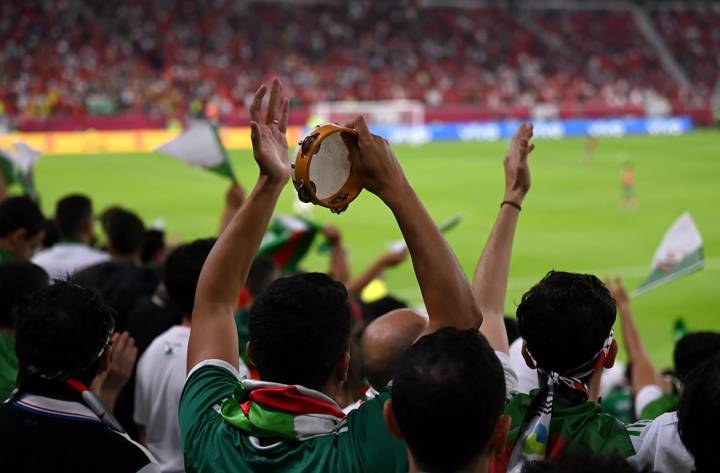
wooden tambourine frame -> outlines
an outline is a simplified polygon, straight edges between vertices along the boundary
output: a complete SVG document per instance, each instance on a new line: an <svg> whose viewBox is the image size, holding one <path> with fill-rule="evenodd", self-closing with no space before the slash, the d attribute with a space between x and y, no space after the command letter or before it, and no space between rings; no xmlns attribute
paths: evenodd
<svg viewBox="0 0 720 473"><path fill-rule="evenodd" d="M358 133L354 130L334 124L326 124L317 127L307 136L299 142L299 148L293 166L293 182L299 198L302 202L308 202L328 208L334 213L341 213L346 210L348 206L358 195L362 189L362 185L354 173L351 165L347 180L334 194L326 198L320 199L316 194L316 184L310 180L310 170L311 162L320 149L323 141L328 137L336 133L346 133L356 137Z"/></svg>

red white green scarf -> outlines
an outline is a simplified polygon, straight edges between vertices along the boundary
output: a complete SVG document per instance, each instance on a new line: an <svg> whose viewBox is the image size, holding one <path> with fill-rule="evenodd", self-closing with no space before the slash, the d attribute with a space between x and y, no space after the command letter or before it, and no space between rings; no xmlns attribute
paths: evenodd
<svg viewBox="0 0 720 473"><path fill-rule="evenodd" d="M345 424L345 415L336 402L329 397L317 391L311 390L298 385L288 385L247 379L239 382L232 397L222 403L220 413L224 420L235 427L255 436L268 437L280 437L286 439L304 440L333 433Z"/></svg>
<svg viewBox="0 0 720 473"><path fill-rule="evenodd" d="M582 380L603 366L612 345L615 332L611 330L600 351L589 360L576 368L570 370L563 374L546 370L538 366L532 354L528 353L537 367L537 372L547 378L547 385L536 394L536 398L532 404L521 425L520 433L510 456L508 468L508 473L520 473L527 462L544 460L546 455L553 409L555 390L561 383L578 392L588 395L588 388ZM536 406L534 410L532 406Z"/></svg>

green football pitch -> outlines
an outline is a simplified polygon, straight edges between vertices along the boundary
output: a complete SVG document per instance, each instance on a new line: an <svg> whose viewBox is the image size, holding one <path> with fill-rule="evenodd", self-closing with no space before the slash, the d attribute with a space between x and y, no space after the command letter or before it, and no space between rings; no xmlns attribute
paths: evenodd
<svg viewBox="0 0 720 473"><path fill-rule="evenodd" d="M506 311L513 314L523 292L551 269L623 276L630 290L648 274L654 252L667 228L685 211L690 211L704 238L706 266L702 271L660 287L632 300L636 319L653 359L662 366L671 363L673 320L682 316L692 330L720 329L720 161L720 133L707 131L678 137L636 137L600 139L591 164L583 162L583 139L539 140L531 159L533 185L524 205L514 249ZM162 218L172 243L212 235L217 227L228 181L154 153L124 155L45 155L36 168L36 179L45 212L51 213L56 199L70 192L82 192L92 196L97 211L116 203L140 212L148 224ZM414 187L438 223L462 211L465 220L447 236L467 274L471 275L496 215L503 189L502 159L507 142L488 143L435 143L418 147L398 146L394 149ZM344 215L333 215L325 209L314 208L313 219L339 227L348 246L353 272L358 273L401 235L390 213L376 197L364 191ZM409 260L385 275L391 291L412 303L421 301ZM631 210L619 206L621 166L629 160L636 170L639 207ZM240 180L249 191L258 172L248 151L231 153ZM304 263L305 270L324 270L328 257L313 249ZM295 192L288 185L278 208L279 213L292 213Z"/></svg>

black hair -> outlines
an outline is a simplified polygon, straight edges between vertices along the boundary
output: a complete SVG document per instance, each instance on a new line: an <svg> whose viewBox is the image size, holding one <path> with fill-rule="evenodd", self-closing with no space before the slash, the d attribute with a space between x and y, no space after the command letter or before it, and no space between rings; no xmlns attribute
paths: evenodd
<svg viewBox="0 0 720 473"><path fill-rule="evenodd" d="M164 267L164 280L170 301L178 307L184 316L190 317L193 309L197 284L203 265L215 242L213 238L196 240L190 243L182 245L174 249L167 257Z"/></svg>
<svg viewBox="0 0 720 473"><path fill-rule="evenodd" d="M447 473L457 471L466 466L485 450L504 409L505 401L505 384L503 370L497 357L485 338L475 330L462 331L455 328L444 328L422 338L406 351L396 370L392 388L392 402L394 415L417 464L422 470L437 473Z"/></svg>
<svg viewBox="0 0 720 473"><path fill-rule="evenodd" d="M0 238L3 238L15 230L22 229L26 229L26 238L33 237L44 229L44 218L39 207L32 199L22 196L8 198L0 203Z"/></svg>
<svg viewBox="0 0 720 473"><path fill-rule="evenodd" d="M78 239L90 219L92 219L92 204L90 199L84 195L74 194L65 197L58 201L56 208L55 219L61 239L72 240Z"/></svg>
<svg viewBox="0 0 720 473"><path fill-rule="evenodd" d="M606 455L599 455L593 454L588 448L580 448L572 450L566 451L558 456L548 460L532 462L529 463L523 468L522 473L606 473L610 472L615 473L651 473L650 466L640 470L621 456L616 454Z"/></svg>
<svg viewBox="0 0 720 473"><path fill-rule="evenodd" d="M102 219L102 224L112 250L116 253L123 256L129 256L138 254L141 252L145 236L145 228L143 222L135 213L118 207L114 207L104 212Z"/></svg>
<svg viewBox="0 0 720 473"><path fill-rule="evenodd" d="M49 282L48 274L40 267L27 261L16 261L12 262L0 263L0 327L12 327L12 321L11 314L14 307L22 298L27 296L35 291L48 286Z"/></svg>
<svg viewBox="0 0 720 473"><path fill-rule="evenodd" d="M509 345L512 345L514 341L520 338L520 334L519 330L518 323L515 317L510 316L506 315L503 320L506 330Z"/></svg>
<svg viewBox="0 0 720 473"><path fill-rule="evenodd" d="M251 356L263 380L292 385L296 384L318 390L329 380L338 360L349 348L351 321L347 290L343 285L320 273L304 273L276 280L252 303L249 320L249 339L251 346Z"/></svg>
<svg viewBox="0 0 720 473"><path fill-rule="evenodd" d="M720 333L714 332L695 332L686 335L676 343L673 356L675 369L675 374L681 383L685 383L688 376L692 371L700 366L710 358L720 353Z"/></svg>
<svg viewBox="0 0 720 473"><path fill-rule="evenodd" d="M363 319L368 323L369 323L385 314L394 310L407 308L407 303L390 295L389 295L369 303L362 303L361 306Z"/></svg>
<svg viewBox="0 0 720 473"><path fill-rule="evenodd" d="M615 321L616 315L616 304L605 285L594 275L550 271L540 282L523 295L521 302L517 309L517 316L520 333L526 344L528 350L541 368L558 372L562 374L587 362L601 349Z"/></svg>
<svg viewBox="0 0 720 473"><path fill-rule="evenodd" d="M266 256L257 256L254 260L249 271L248 277L246 282L246 286L251 296L255 298L270 286L274 279L277 273L277 268L272 259Z"/></svg>
<svg viewBox="0 0 720 473"><path fill-rule="evenodd" d="M678 410L678 429L682 442L695 459L695 473L707 473L720 471L720 458L715 450L717 442L717 437L714 433L720 420L720 355L716 355L692 372L684 389Z"/></svg>
<svg viewBox="0 0 720 473"><path fill-rule="evenodd" d="M59 231L55 219L46 219L44 223L44 228L45 232L42 243L42 248L49 248L59 242L60 238Z"/></svg>
<svg viewBox="0 0 720 473"><path fill-rule="evenodd" d="M167 246L165 239L165 233L163 230L155 229L150 229L145 231L143 246L141 252L140 256L142 264L148 264L152 263L157 255L164 250Z"/></svg>
<svg viewBox="0 0 720 473"><path fill-rule="evenodd" d="M92 360L104 346L114 325L114 317L113 310L102 302L99 297L92 291L66 281L57 281L52 285L39 290L16 306L14 313L17 358L22 372L32 367L45 373L61 372L72 375L88 385L96 375L99 367L99 360Z"/></svg>

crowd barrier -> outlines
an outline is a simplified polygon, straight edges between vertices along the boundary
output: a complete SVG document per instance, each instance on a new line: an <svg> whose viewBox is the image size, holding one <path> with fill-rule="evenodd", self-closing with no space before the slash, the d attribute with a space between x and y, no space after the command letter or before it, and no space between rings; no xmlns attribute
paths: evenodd
<svg viewBox="0 0 720 473"><path fill-rule="evenodd" d="M108 131L89 130L76 132L29 132L0 135L0 148L9 148L13 143L21 141L46 154L85 154L149 152L177 136L180 130L150 130ZM631 135L675 135L689 132L693 127L692 122L688 117L636 118L581 120L564 120L535 122L535 137L557 139L567 137L589 136L602 137L619 137ZM499 122L475 122L405 126L372 126L373 132L383 136L393 143L424 143L436 141L488 141L508 139L514 134L520 122L516 121ZM220 130L222 140L227 149L251 149L249 127L225 127ZM302 127L292 126L288 128L288 140L292 149L304 131Z"/></svg>

